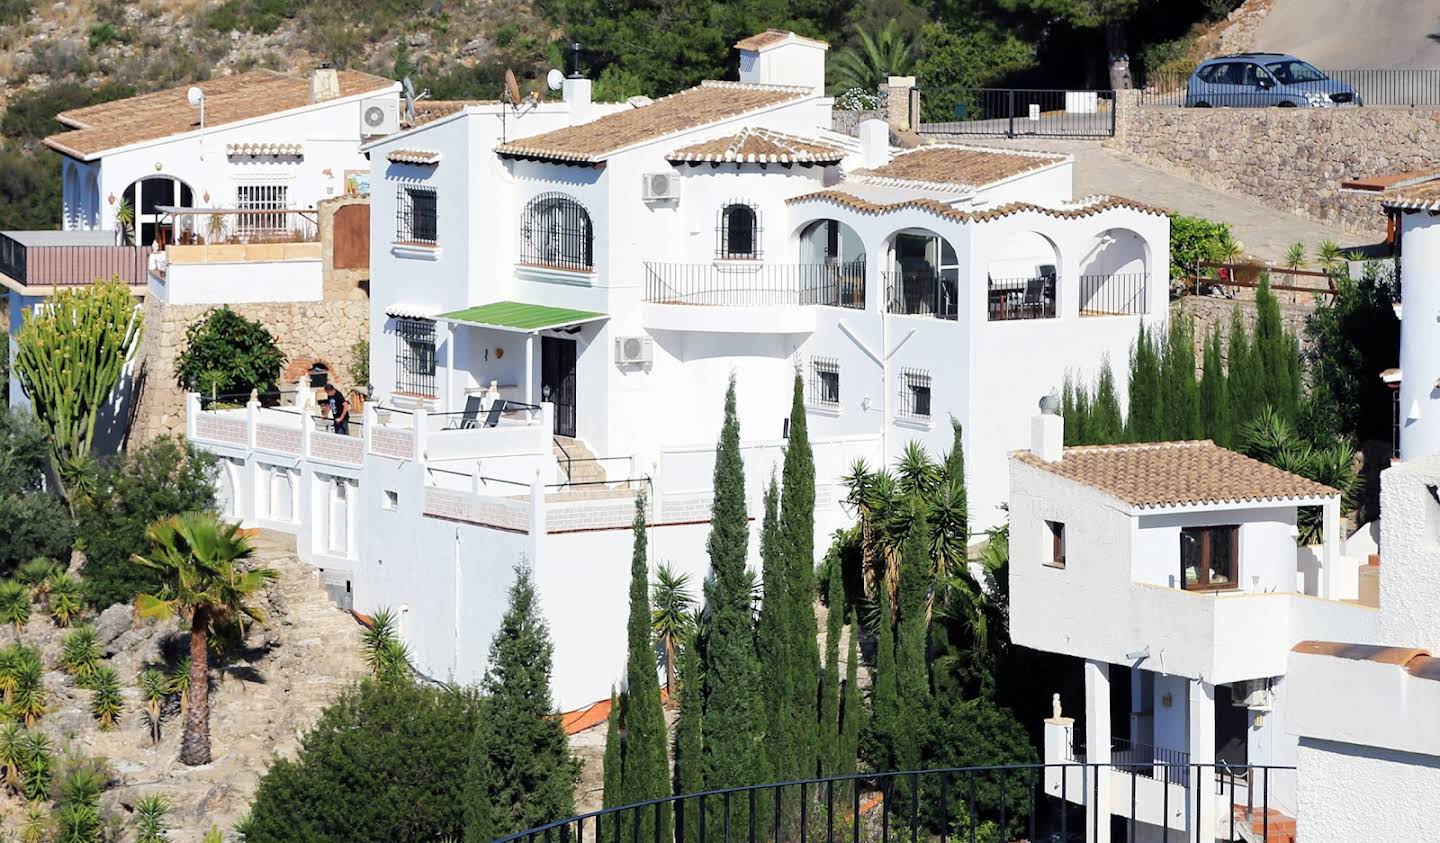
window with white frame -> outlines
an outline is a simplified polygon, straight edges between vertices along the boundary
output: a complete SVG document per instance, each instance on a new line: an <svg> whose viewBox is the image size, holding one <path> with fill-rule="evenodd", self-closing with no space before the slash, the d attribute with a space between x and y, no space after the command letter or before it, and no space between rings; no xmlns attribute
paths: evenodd
<svg viewBox="0 0 1440 843"><path fill-rule="evenodd" d="M415 243L433 246L437 241L438 217L437 195L435 187L408 185L399 187L397 191L397 212L396 241L400 243Z"/></svg>
<svg viewBox="0 0 1440 843"><path fill-rule="evenodd" d="M809 399L811 404L826 407L838 407L840 400L840 371L838 358L829 357L813 357L810 364Z"/></svg>
<svg viewBox="0 0 1440 843"><path fill-rule="evenodd" d="M288 208L288 185L281 183L264 182L238 185L236 207L244 213L238 214L237 226L241 235L256 236L276 236L285 232L287 226L284 210Z"/></svg>
<svg viewBox="0 0 1440 843"><path fill-rule="evenodd" d="M932 414L932 381L930 373L926 370L910 368L902 368L900 374L900 390L898 406L898 414L901 418L928 421Z"/></svg>

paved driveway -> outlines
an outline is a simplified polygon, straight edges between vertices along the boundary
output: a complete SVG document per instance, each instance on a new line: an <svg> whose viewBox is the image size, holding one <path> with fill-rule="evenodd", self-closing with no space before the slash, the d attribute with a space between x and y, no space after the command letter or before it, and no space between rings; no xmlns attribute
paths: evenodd
<svg viewBox="0 0 1440 843"><path fill-rule="evenodd" d="M1258 50L1293 53L1319 67L1331 69L1375 68L1440 68L1440 41L1435 40L1440 28L1440 0L1274 0L1271 9L1254 34L1253 47Z"/></svg>

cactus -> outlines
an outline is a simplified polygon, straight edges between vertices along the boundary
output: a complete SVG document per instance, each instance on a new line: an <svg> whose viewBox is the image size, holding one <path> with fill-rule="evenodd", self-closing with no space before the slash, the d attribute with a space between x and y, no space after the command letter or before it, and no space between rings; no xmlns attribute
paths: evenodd
<svg viewBox="0 0 1440 843"><path fill-rule="evenodd" d="M143 316L125 284L116 278L60 292L42 307L28 309L16 338L15 372L50 440L51 458L63 491L73 508L73 489L82 477L94 439L97 421L137 346L142 332Z"/></svg>

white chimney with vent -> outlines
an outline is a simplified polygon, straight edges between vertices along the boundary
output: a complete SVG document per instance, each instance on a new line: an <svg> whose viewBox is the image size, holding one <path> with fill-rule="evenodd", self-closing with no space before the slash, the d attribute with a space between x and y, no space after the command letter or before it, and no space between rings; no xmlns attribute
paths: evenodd
<svg viewBox="0 0 1440 843"><path fill-rule="evenodd" d="M564 79L562 91L564 100L567 104L569 111L569 121L572 126L590 122L592 118L592 83L590 79L577 75L573 75Z"/></svg>
<svg viewBox="0 0 1440 843"><path fill-rule="evenodd" d="M890 162L891 150L889 142L889 126L885 121L878 119L869 119L859 123L858 130L864 169L878 168Z"/></svg>
<svg viewBox="0 0 1440 843"><path fill-rule="evenodd" d="M311 78L311 102L318 102L335 98L340 96L340 88L337 70L327 64L322 64L313 71Z"/></svg>
<svg viewBox="0 0 1440 843"><path fill-rule="evenodd" d="M1032 418L1031 433L1031 451L1034 455L1047 462L1058 462L1063 455L1064 421L1060 414L1061 400L1057 391L1053 391L1039 400L1040 413Z"/></svg>
<svg viewBox="0 0 1440 843"><path fill-rule="evenodd" d="M825 83L825 60L829 45L824 41L803 37L784 30L770 30L738 41L735 46L740 52L739 82L806 87L811 88L816 95L823 95Z"/></svg>

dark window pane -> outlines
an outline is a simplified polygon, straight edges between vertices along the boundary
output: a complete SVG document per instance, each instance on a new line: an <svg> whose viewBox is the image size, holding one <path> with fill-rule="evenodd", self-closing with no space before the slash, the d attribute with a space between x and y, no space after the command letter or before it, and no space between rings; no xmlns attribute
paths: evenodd
<svg viewBox="0 0 1440 843"><path fill-rule="evenodd" d="M925 386L912 386L912 398L914 413L919 416L925 416L927 417L931 415L931 387L927 385Z"/></svg>
<svg viewBox="0 0 1440 843"><path fill-rule="evenodd" d="M1237 574L1235 557L1236 549L1237 528L1230 526L1209 528L1209 566L1208 579L1211 586L1231 585L1235 583Z"/></svg>
<svg viewBox="0 0 1440 843"><path fill-rule="evenodd" d="M1180 551L1182 587L1191 587L1199 584L1202 572L1203 556L1204 530L1200 529L1182 529L1180 536Z"/></svg>

